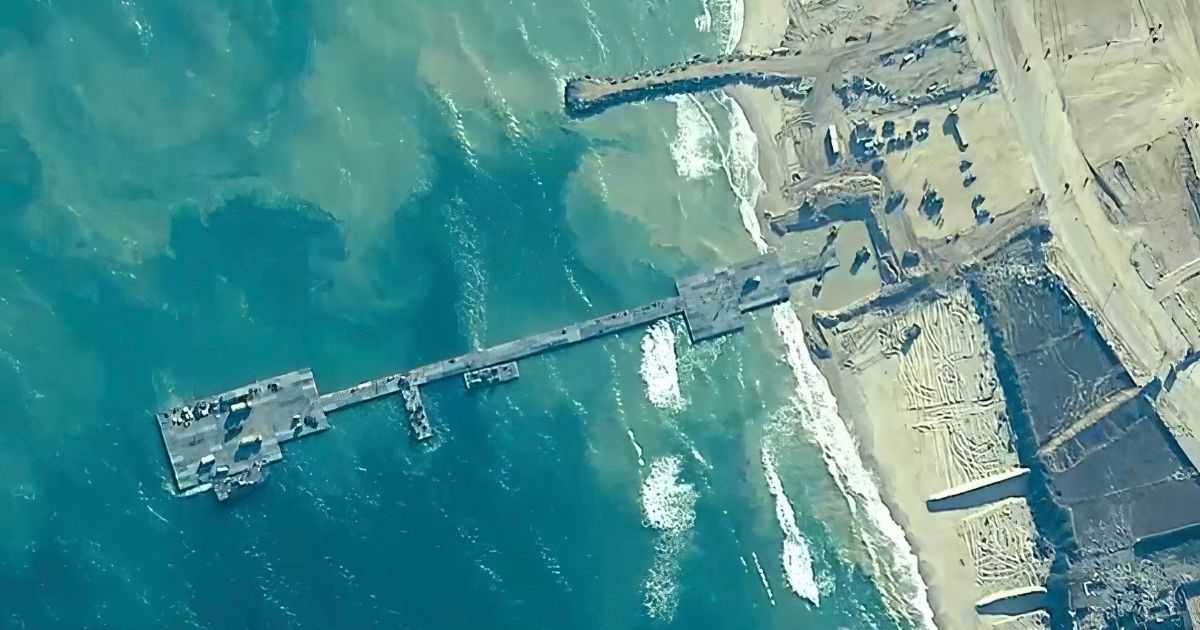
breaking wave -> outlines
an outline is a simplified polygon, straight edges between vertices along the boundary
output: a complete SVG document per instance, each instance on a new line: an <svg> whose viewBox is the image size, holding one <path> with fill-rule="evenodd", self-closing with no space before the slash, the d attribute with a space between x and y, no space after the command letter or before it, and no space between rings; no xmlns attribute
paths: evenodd
<svg viewBox="0 0 1200 630"><path fill-rule="evenodd" d="M728 150L722 150L722 165L731 188L738 201L739 214L744 228L751 237L758 251L765 252L768 248L766 241L762 235L756 213L757 199L766 186L758 170L758 153L757 138L744 113L736 101L723 92L718 92L718 102L729 112L730 124Z"/></svg>
<svg viewBox="0 0 1200 630"><path fill-rule="evenodd" d="M461 304L457 310L460 324L467 332L473 349L482 347L487 332L487 303L488 277L483 263L484 257L478 245L481 241L471 214L462 199L456 197L445 208L447 231L452 237L459 255L453 258L453 266L461 291Z"/></svg>
<svg viewBox="0 0 1200 630"><path fill-rule="evenodd" d="M682 394L679 380L678 363L675 346L676 340L675 333L667 321L661 319L648 328L641 342L642 358L639 372L646 386L647 397L651 404L658 408L675 412L682 411L686 406L686 402Z"/></svg>
<svg viewBox="0 0 1200 630"><path fill-rule="evenodd" d="M678 604L678 585L679 559L686 546L696 516L695 509L698 493L692 484L684 483L679 479L682 468L682 458L676 454L653 460L641 487L643 525L656 531L655 558L643 584L644 606L651 617L669 622L673 620Z"/></svg>
<svg viewBox="0 0 1200 630"><path fill-rule="evenodd" d="M744 0L702 0L702 13L694 18L695 28L701 32L710 32L715 26L718 31L725 33L725 53L732 52L739 42L744 21Z"/></svg>
<svg viewBox="0 0 1200 630"><path fill-rule="evenodd" d="M688 179L701 179L713 173L718 165L713 156L713 149L716 139L705 119L706 115L698 99L690 95L672 95L665 99L675 104L677 133L669 146L678 176Z"/></svg>
<svg viewBox="0 0 1200 630"><path fill-rule="evenodd" d="M928 590L918 570L917 559L901 528L884 503L875 480L860 458L854 437L838 414L837 405L827 382L809 355L798 316L788 304L775 306L772 313L773 322L786 348L785 357L797 381L796 395L803 427L821 449L824 462L861 527L862 538L875 571L876 581L890 609L928 628L934 628L933 614L928 601Z"/></svg>
<svg viewBox="0 0 1200 630"><path fill-rule="evenodd" d="M476 153L467 135L462 114L456 103L448 93L438 90L436 94L439 100L453 119L453 133L456 141L464 153L468 162L474 170L479 170L480 167Z"/></svg>
<svg viewBox="0 0 1200 630"><path fill-rule="evenodd" d="M718 10L718 14L722 19L718 21L725 27L726 37L725 53L730 53L734 51L741 38L744 22L745 5L743 0L728 0L727 4L722 4L723 11Z"/></svg>
<svg viewBox="0 0 1200 630"><path fill-rule="evenodd" d="M713 17L708 0L702 0L702 14L696 17L694 21L697 30L701 32L709 32L713 24Z"/></svg>
<svg viewBox="0 0 1200 630"><path fill-rule="evenodd" d="M860 527L861 536L874 569L875 580L893 615L909 618L929 628L935 628L926 585L918 571L917 560L903 532L883 501L875 480L863 463L852 435L838 413L837 405L828 384L809 355L800 320L791 306L784 304L773 308L772 321L786 349L785 357L797 382L795 395L802 428L821 449L824 462ZM722 165L738 203L743 225L761 253L770 249L762 235L756 213L757 200L765 185L758 171L756 137L743 111L732 98L718 91L718 102L729 111L731 124L728 150L722 148ZM794 545L790 550L785 543L783 562L786 571L790 554L799 561L803 555Z"/></svg>
<svg viewBox="0 0 1200 630"><path fill-rule="evenodd" d="M632 446L636 454L639 467L645 466L644 451L637 439L632 429L627 428L627 434L630 440Z"/></svg>
<svg viewBox="0 0 1200 630"><path fill-rule="evenodd" d="M693 485L680 482L678 478L682 467L682 458L676 454L654 460L641 488L641 495L644 526L665 533L682 533L691 529L695 519L695 504L698 497Z"/></svg>
<svg viewBox="0 0 1200 630"><path fill-rule="evenodd" d="M764 445L761 450L762 465L769 490L775 501L776 517L784 536L781 559L785 577L790 588L795 594L817 606L820 602L820 594L815 578L811 553L807 543L800 532L792 505L784 490L776 468L775 457L770 447Z"/></svg>

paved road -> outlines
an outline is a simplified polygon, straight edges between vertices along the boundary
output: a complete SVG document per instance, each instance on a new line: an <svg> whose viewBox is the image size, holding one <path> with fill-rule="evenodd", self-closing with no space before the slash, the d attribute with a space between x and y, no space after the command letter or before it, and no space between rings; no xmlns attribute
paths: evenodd
<svg viewBox="0 0 1200 630"><path fill-rule="evenodd" d="M1138 385L1152 380L1165 360L1175 362L1187 352L1188 343L1129 263L1130 244L1122 240L1108 219L1093 189L1082 184L1092 173L1077 143L1051 63L1056 60L1046 59L1040 33L1027 3L998 0L967 0L958 7L973 43L992 59L1000 76L1002 93L1008 101L1020 135L1042 190L1047 194L1048 221L1055 238L1048 252L1050 268L1064 280L1075 299L1092 314L1100 331ZM1027 58L1029 70L1021 68Z"/></svg>

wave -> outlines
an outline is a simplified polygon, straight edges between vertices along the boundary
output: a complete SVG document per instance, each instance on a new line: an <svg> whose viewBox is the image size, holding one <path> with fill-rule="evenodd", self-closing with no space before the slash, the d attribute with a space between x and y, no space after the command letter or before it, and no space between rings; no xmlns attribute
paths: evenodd
<svg viewBox="0 0 1200 630"><path fill-rule="evenodd" d="M650 469L641 486L641 497L644 526L661 532L676 533L687 531L693 526L695 518L695 505L698 495L693 485L680 482L679 478L682 468L682 458L676 454L655 459L650 465Z"/></svg>
<svg viewBox="0 0 1200 630"><path fill-rule="evenodd" d="M874 568L876 582L890 610L895 615L909 618L929 628L935 627L928 599L928 589L918 570L917 559L903 532L883 501L877 484L862 462L855 440L839 415L836 402L827 382L809 355L799 318L790 305L784 304L773 308L771 320L785 347L785 358L797 382L795 395L805 431L821 449L824 462L855 518L859 522L862 539ZM734 100L723 93L718 93L719 102L730 112L731 124L728 150L722 149L722 164L738 203L743 225L758 250L765 253L769 248L761 232L756 213L757 199L765 187L757 165L757 139L743 112ZM785 547L785 567L789 550Z"/></svg>
<svg viewBox="0 0 1200 630"><path fill-rule="evenodd" d="M594 307L586 292L579 283L574 273L573 267L568 261L563 264L564 274L569 284L576 294L589 309L595 308Z"/></svg>
<svg viewBox="0 0 1200 630"><path fill-rule="evenodd" d="M727 11L725 20L726 30L726 43L725 54L732 53L736 48L741 38L741 34L743 29L745 9L744 0L728 0L728 4L724 5Z"/></svg>
<svg viewBox="0 0 1200 630"><path fill-rule="evenodd" d="M502 122L504 131L507 138L512 141L517 141L523 139L524 135L520 122L504 96L500 88L496 85L489 67L470 45L472 40L465 32L461 23L456 22L456 29L459 45L464 56L478 72L482 83L488 95L487 104L491 114Z"/></svg>
<svg viewBox="0 0 1200 630"><path fill-rule="evenodd" d="M820 605L820 594L815 578L811 553L808 544L800 532L792 505L785 492L777 472L774 453L765 444L761 449L761 461L770 494L774 497L777 521L784 534L783 547L781 558L785 577L791 590L797 595L816 606Z"/></svg>
<svg viewBox="0 0 1200 630"><path fill-rule="evenodd" d="M673 619L678 603L678 585L679 559L686 547L696 515L695 507L699 494L693 485L681 482L679 478L682 468L682 457L671 455L654 460L641 486L643 525L658 532L655 544L655 558L643 584L644 606L651 617L669 622Z"/></svg>
<svg viewBox="0 0 1200 630"><path fill-rule="evenodd" d="M461 326L466 330L473 348L481 348L486 335L487 325L487 302L486 298L488 279L479 245L480 239L471 213L460 198L455 198L445 208L447 231L453 238L457 254L453 260L453 267L461 289L462 305L458 313Z"/></svg>
<svg viewBox="0 0 1200 630"><path fill-rule="evenodd" d="M463 151L468 162L475 171L479 171L479 162L475 151L467 135L462 115L456 103L451 96L441 90L437 90L436 94L439 100L453 119L453 134L459 146Z"/></svg>
<svg viewBox="0 0 1200 630"><path fill-rule="evenodd" d="M635 450L639 467L645 466L644 455L643 448L637 440L632 428L627 428L627 434L634 450Z"/></svg>
<svg viewBox="0 0 1200 630"><path fill-rule="evenodd" d="M713 158L713 148L716 138L706 121L703 107L697 99L688 95L673 95L665 98L676 105L676 136L669 146L677 174L686 179L702 179L711 174L717 168L717 163Z"/></svg>
<svg viewBox="0 0 1200 630"><path fill-rule="evenodd" d="M602 64L607 63L608 49L604 42L604 37L598 25L599 18L588 0L581 0L581 5L585 12L585 21L592 36L598 47Z"/></svg>
<svg viewBox="0 0 1200 630"><path fill-rule="evenodd" d="M808 352L799 318L789 305L783 304L773 308L772 320L786 348L785 357L797 381L796 396L801 410L802 426L820 447L824 461L855 517L860 520L862 538L875 571L876 581L890 609L928 628L934 628L933 614L928 601L928 589L918 570L917 559L901 528L883 501L877 483L860 458L855 440L838 414L836 401L824 376L820 373Z"/></svg>
<svg viewBox="0 0 1200 630"><path fill-rule="evenodd" d="M131 0L119 0L119 4L129 24L135 30L139 44L143 51L148 51L153 41L154 34L151 26L146 17L144 9L136 3Z"/></svg>
<svg viewBox="0 0 1200 630"><path fill-rule="evenodd" d="M763 569L756 552L751 552L753 562L758 575L767 595L769 601L772 606L776 605L774 594L764 570Z"/></svg>
<svg viewBox="0 0 1200 630"><path fill-rule="evenodd" d="M766 253L769 247L761 231L756 213L757 201L765 186L758 169L758 149L757 138L744 112L736 101L723 92L717 92L719 104L730 114L729 149L722 152L722 163L729 184L738 202L738 211L744 228L751 237L757 251Z"/></svg>
<svg viewBox="0 0 1200 630"><path fill-rule="evenodd" d="M646 386L646 395L651 404L658 408L674 412L682 411L686 406L686 401L682 394L679 379L677 357L675 347L676 340L675 333L667 321L661 320L648 327L641 342L642 358L639 372Z"/></svg>
<svg viewBox="0 0 1200 630"><path fill-rule="evenodd" d="M702 4L703 8L703 13L695 18L694 24L699 32L709 32L713 24L713 15L710 9L709 0L703 0Z"/></svg>
<svg viewBox="0 0 1200 630"><path fill-rule="evenodd" d="M527 26L523 18L519 17L517 19L518 29L527 50L532 56L542 62L548 69L552 75L558 77L561 64L557 58L533 44L530 37ZM562 76L557 93L561 93L565 86L566 78Z"/></svg>

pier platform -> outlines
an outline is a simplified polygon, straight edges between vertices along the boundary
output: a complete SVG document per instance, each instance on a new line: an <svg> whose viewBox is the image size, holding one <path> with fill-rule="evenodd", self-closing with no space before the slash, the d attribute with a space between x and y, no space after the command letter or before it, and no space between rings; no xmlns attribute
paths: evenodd
<svg viewBox="0 0 1200 630"><path fill-rule="evenodd" d="M519 370L516 362L509 362L503 364L471 371L464 374L464 384L467 389L473 389L490 387L515 380L519 377Z"/></svg>
<svg viewBox="0 0 1200 630"><path fill-rule="evenodd" d="M682 314L695 343L743 329L747 313L788 300L790 283L822 274L839 263L831 254L785 262L772 252L716 271L682 278L676 283L679 295L569 325L361 383L320 396L311 369L302 369L183 405L158 414L159 426L180 493L187 495L213 489L220 500L265 479L264 467L282 459L281 443L329 428L327 414L389 395L401 394L413 438L422 442L435 434L422 398L422 385L460 376L466 389L490 387L519 378L518 360L582 342L601 338Z"/></svg>
<svg viewBox="0 0 1200 630"><path fill-rule="evenodd" d="M281 443L328 429L330 425L320 403L312 370L304 369L260 381L214 396L189 402L158 414L157 421L178 488L184 494L203 492L218 484L227 492L234 487L256 483L261 477L261 467L282 460Z"/></svg>

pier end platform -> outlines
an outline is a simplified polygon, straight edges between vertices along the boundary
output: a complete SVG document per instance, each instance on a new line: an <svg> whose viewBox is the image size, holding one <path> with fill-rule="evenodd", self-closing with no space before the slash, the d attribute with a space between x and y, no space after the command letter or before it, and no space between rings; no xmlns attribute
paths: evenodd
<svg viewBox="0 0 1200 630"><path fill-rule="evenodd" d="M236 488L256 483L263 478L262 466L282 460L281 443L328 429L330 425L321 406L313 374L308 368L253 383L218 395L192 401L157 414L157 421L179 491L187 495L216 488L218 497L224 499Z"/></svg>

